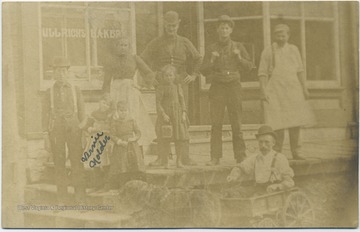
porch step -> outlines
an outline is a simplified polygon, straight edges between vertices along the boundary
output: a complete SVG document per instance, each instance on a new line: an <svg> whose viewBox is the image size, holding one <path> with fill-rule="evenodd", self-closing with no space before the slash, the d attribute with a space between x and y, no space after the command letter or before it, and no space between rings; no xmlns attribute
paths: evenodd
<svg viewBox="0 0 360 232"><path fill-rule="evenodd" d="M190 154L210 154L210 147L211 125L193 125L189 127L190 141ZM255 134L256 134L259 126L258 124L247 124L242 126L243 137L245 141L247 147L251 152L255 152L257 145ZM230 125L223 125L222 133L223 149L223 153L227 153L232 152L232 133ZM145 153L145 155L157 155L157 143L152 143L149 148ZM175 147L172 143L172 150L174 154Z"/></svg>
<svg viewBox="0 0 360 232"><path fill-rule="evenodd" d="M193 125L189 127L190 141L190 154L196 155L199 154L210 154L210 149L211 125ZM247 124L242 126L243 137L245 141L246 145L250 151L250 152L254 152L256 148L256 144L257 144L255 135L259 126L258 124ZM223 125L222 133L223 149L223 153L227 153L232 152L232 133L230 125ZM147 151L144 155L157 155L157 143L152 143ZM172 150L174 154L175 147L172 143Z"/></svg>
<svg viewBox="0 0 360 232"><path fill-rule="evenodd" d="M211 125L198 125L194 126L190 126L189 130L190 134L190 157L201 156L206 157L206 159L209 159L210 149L210 143ZM242 129L245 142L247 149L247 153L250 154L256 152L258 149L257 142L255 136L259 125L255 124L245 124ZM223 125L223 154L231 154L233 157L233 149L231 131L231 125ZM54 179L54 165L52 161L44 163L45 168L41 175L41 181L48 183L53 183ZM152 160L156 158L148 156L156 156L158 152L157 151L157 143L152 143L149 147L145 153L145 163L146 165ZM172 154L175 154L175 146L172 142L171 146ZM90 180L86 183L90 183L89 187L93 187ZM67 168L70 169L70 164L67 162ZM88 179L91 180L91 174L89 174Z"/></svg>
<svg viewBox="0 0 360 232"><path fill-rule="evenodd" d="M210 138L198 138L194 139L190 139L190 155L193 155L210 154ZM222 140L222 147L223 153L231 153L233 152L233 148L232 139L231 137L223 137ZM244 138L247 150L249 150L249 152L255 152L257 149L257 143L256 139L249 136L248 136ZM151 143L153 144L150 144L149 148L145 153L144 155L157 155L157 144L155 143ZM172 153L175 154L175 147L174 143L171 143Z"/></svg>
<svg viewBox="0 0 360 232"><path fill-rule="evenodd" d="M230 160L223 160L219 166L205 166L204 163L208 160L208 156L197 156L195 160L200 164L198 166L186 167L180 169L176 168L173 163L170 169L147 167L144 180L149 183L156 185L166 186L172 188L194 188L220 184L220 185L224 184L227 176L236 165L234 161ZM306 160L290 160L289 162L294 171L296 177L314 175L325 175L329 173L339 173L354 170L355 156L331 156L325 159L319 158L311 158L311 153ZM95 201L97 196L90 194L90 201ZM47 183L54 183L52 179L48 179Z"/></svg>
<svg viewBox="0 0 360 232"><path fill-rule="evenodd" d="M237 166L234 162L231 162L223 162L221 165L212 167L206 166L187 167L182 169L171 170L161 169L150 169L146 171L147 178L148 182L157 185L166 186L170 188L207 187L213 185L227 186L226 179L232 169ZM332 173L338 173L349 172L354 169L355 156L349 156L341 157L329 157L328 159L310 158L306 160L290 160L289 163L293 170L294 170L295 178L304 177L315 175L324 175ZM250 180L250 177L243 180L244 181Z"/></svg>
<svg viewBox="0 0 360 232"><path fill-rule="evenodd" d="M191 139L202 138L210 138L211 130L211 125L191 125L189 128L190 137ZM257 131L260 126L259 124L243 124L241 129L244 135L245 140L246 139L251 139L255 138L255 135ZM231 137L231 125L223 125L223 137Z"/></svg>

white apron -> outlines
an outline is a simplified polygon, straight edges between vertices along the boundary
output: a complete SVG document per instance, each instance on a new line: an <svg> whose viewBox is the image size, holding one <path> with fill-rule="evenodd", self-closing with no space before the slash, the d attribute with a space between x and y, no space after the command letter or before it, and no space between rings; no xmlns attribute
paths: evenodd
<svg viewBox="0 0 360 232"><path fill-rule="evenodd" d="M129 114L136 122L141 132L141 137L139 141L138 140L139 145L146 146L150 145L152 141L156 138L154 126L148 113L143 103L141 93L134 83L134 81L130 79L118 79L112 81L111 85L110 90L111 99L115 102L115 104L119 101L123 101L127 102L129 109Z"/></svg>
<svg viewBox="0 0 360 232"><path fill-rule="evenodd" d="M271 126L275 130L303 126L310 126L315 124L315 117L308 101L306 101L301 84L298 78L297 74L299 62L296 56L290 52L290 50L287 46L287 50L281 49L276 50L274 55L275 61L275 65L270 78L266 87L266 93L269 99L269 102L264 101L264 107L265 123Z"/></svg>

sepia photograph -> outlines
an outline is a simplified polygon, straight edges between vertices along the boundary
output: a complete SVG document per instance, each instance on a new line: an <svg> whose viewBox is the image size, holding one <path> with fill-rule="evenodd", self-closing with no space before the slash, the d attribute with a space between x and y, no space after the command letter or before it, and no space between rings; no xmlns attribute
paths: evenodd
<svg viewBox="0 0 360 232"><path fill-rule="evenodd" d="M136 229L261 228L359 228L358 188L359 116L359 1L77 1L23 2L9 1L2 4L2 228L13 229L24 228L73 229L92 228Z"/></svg>

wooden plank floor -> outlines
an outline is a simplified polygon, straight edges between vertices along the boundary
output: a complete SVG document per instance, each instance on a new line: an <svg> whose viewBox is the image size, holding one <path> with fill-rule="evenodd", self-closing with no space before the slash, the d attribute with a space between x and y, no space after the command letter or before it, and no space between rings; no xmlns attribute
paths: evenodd
<svg viewBox="0 0 360 232"><path fill-rule="evenodd" d="M358 142L355 140L336 140L334 141L323 141L307 142L303 144L302 149L304 157L310 159L331 159L339 157L345 157L349 158L352 156L358 155ZM190 154L191 158L196 161L198 167L203 167L210 159L210 150L208 153L196 154ZM227 152L229 153L224 154L221 160L221 166L231 166L235 164L235 160L232 151L231 153ZM283 150L283 154L287 156L291 162L291 157L290 146L287 144L285 144ZM156 159L156 156L145 156L145 165L152 161ZM176 156L174 156L173 160L170 160L170 169L176 169L175 164ZM247 151L247 155L256 154L257 151L251 151L253 152ZM148 168L151 170L160 168Z"/></svg>

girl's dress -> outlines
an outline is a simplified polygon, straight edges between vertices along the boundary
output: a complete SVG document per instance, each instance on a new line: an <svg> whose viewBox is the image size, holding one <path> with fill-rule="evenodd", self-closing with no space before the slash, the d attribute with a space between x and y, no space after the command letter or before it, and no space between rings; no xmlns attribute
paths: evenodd
<svg viewBox="0 0 360 232"><path fill-rule="evenodd" d="M189 140L189 134L188 130L189 124L188 118L186 121L183 121L182 116L183 112L187 110L186 109L184 97L181 85L172 83L168 84L163 84L158 86L156 90L156 104L158 117L156 123L156 134L159 139L167 139L163 136L162 125L172 125L172 141L185 140ZM162 115L167 114L170 119L170 123L164 121Z"/></svg>
<svg viewBox="0 0 360 232"><path fill-rule="evenodd" d="M142 151L137 142L129 142L127 146L116 145L116 142L120 139L126 142L131 138L136 138L137 141L141 137L141 133L137 125L135 120L130 117L126 117L126 118L122 120L116 117L111 121L111 139L114 143L113 151L110 157L110 163L111 161L110 170L110 175L112 176L127 172L131 172L144 171L144 164L143 155Z"/></svg>

